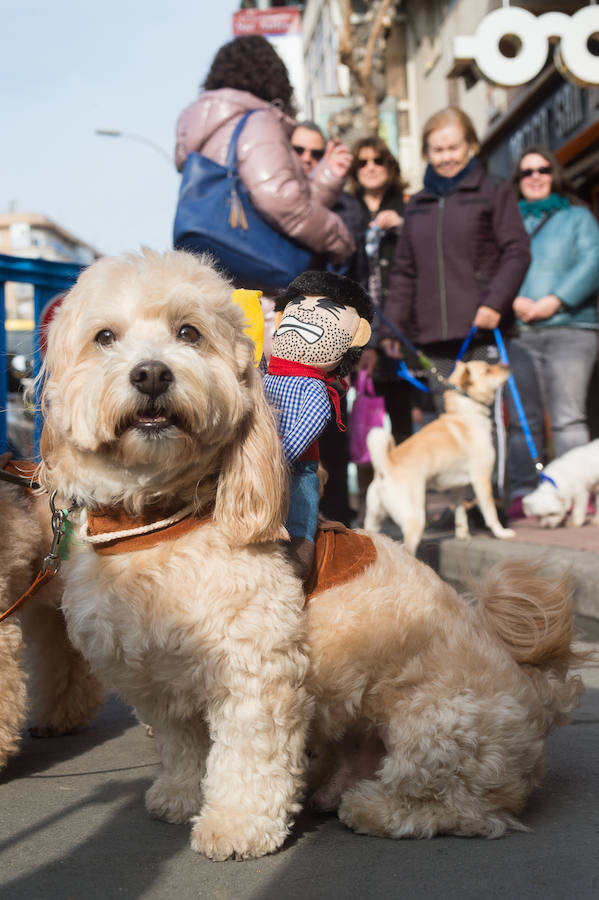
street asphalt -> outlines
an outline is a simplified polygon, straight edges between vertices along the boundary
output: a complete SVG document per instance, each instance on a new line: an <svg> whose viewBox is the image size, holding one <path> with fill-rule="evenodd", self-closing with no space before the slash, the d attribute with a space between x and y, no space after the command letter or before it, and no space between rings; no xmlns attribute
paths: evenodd
<svg viewBox="0 0 599 900"><path fill-rule="evenodd" d="M587 690L571 724L554 732L548 740L546 773L522 818L529 832L510 834L496 841L442 837L427 841L399 841L355 835L332 816L303 812L282 852L255 861L214 863L194 853L189 846L189 828L152 820L146 813L142 796L159 769L154 744L127 706L112 696L86 732L42 741L25 735L20 754L12 759L0 778L0 899L5 900L159 900L208 898L212 900L352 900L398 898L405 900L506 900L598 900L599 890L599 662L582 672ZM599 651L599 619L577 617L583 645ZM470 573L476 575L491 561L473 547L477 541L500 547L508 543L474 537L467 555ZM435 549L430 537L425 551L441 560L455 540Z"/></svg>

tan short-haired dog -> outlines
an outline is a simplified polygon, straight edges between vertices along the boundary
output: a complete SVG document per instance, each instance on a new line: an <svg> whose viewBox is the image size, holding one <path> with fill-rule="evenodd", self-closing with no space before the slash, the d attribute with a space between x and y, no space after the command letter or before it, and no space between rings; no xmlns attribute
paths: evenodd
<svg viewBox="0 0 599 900"><path fill-rule="evenodd" d="M448 381L460 390L446 390L444 396L446 412L396 447L392 437L382 429L372 429L366 441L376 475L367 490L365 525L366 530L378 531L387 514L402 528L404 544L411 554L415 554L423 534L426 516L426 489L449 491L455 504L455 536L460 539L466 538L469 532L464 500L464 489L471 484L485 522L495 537L503 539L513 537L516 532L501 525L493 499L491 481L495 459L490 411L496 390L508 380L509 372L504 365L491 365L481 361L458 362Z"/></svg>

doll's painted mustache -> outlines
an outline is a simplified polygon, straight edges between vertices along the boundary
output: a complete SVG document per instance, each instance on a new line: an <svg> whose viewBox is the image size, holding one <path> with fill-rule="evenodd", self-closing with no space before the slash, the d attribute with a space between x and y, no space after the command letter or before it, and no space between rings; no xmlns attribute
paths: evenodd
<svg viewBox="0 0 599 900"><path fill-rule="evenodd" d="M277 337L281 336L289 332L295 332L309 344L313 344L321 338L324 332L323 328L316 324L303 322L291 315L285 317L282 321L276 333Z"/></svg>

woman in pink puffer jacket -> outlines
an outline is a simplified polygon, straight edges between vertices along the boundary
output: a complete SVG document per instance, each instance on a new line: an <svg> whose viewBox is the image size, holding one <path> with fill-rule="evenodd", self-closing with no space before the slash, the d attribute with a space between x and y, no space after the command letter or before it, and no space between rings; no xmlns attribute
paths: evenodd
<svg viewBox="0 0 599 900"><path fill-rule="evenodd" d="M321 268L328 259L337 264L353 253L353 242L342 220L330 210L343 184L344 177L351 163L351 154L339 145L331 145L309 180L306 176L299 158L291 147L290 136L296 125L293 117L292 90L285 66L267 40L259 36L246 36L237 38L220 48L215 57L199 98L182 112L177 123L176 168L182 171L189 152L199 152L221 165L225 164L227 151L236 123L247 110L259 110L247 120L238 142L237 153L239 174L256 208L281 231L314 251L313 268Z"/></svg>

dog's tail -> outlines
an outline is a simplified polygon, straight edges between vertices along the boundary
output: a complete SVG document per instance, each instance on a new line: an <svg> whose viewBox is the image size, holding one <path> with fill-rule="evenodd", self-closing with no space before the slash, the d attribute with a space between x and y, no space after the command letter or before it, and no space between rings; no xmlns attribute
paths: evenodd
<svg viewBox="0 0 599 900"><path fill-rule="evenodd" d="M372 464L376 473L385 474L387 470L388 456L395 445L393 437L385 429L376 427L370 430L367 436L367 446Z"/></svg>
<svg viewBox="0 0 599 900"><path fill-rule="evenodd" d="M572 596L573 588L571 577L566 573L556 577L540 576L539 565L527 560L510 560L499 563L491 568L476 592L480 613L519 664L526 668L545 708L546 730L567 720L570 713L578 704L584 688L580 676L568 677L569 666L582 664L593 658L593 653L574 649L573 610Z"/></svg>

